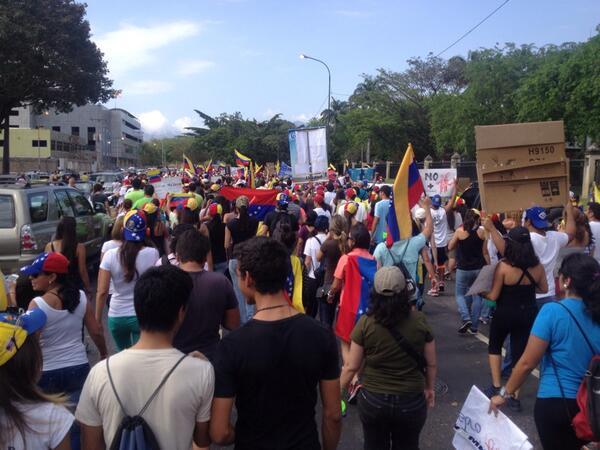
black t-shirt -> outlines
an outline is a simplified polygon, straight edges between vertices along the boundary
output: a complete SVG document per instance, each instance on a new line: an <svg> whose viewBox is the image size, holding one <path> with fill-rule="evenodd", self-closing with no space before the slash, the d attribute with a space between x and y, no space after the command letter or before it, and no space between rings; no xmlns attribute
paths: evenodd
<svg viewBox="0 0 600 450"><path fill-rule="evenodd" d="M223 320L226 310L239 307L231 283L223 274L214 272L202 271L200 272L188 272L193 281L193 285L183 322L174 339L173 346L184 353L199 351L212 360L219 338L219 328Z"/></svg>
<svg viewBox="0 0 600 450"><path fill-rule="evenodd" d="M295 215L290 212L275 210L268 213L265 218L264 223L268 228L270 233L272 234L277 224L283 216L288 216L293 231L296 232L299 230L298 219Z"/></svg>
<svg viewBox="0 0 600 450"><path fill-rule="evenodd" d="M320 380L336 380L340 374L337 344L332 332L312 318L302 313L289 318L277 321L250 320L241 328L230 333L219 343L214 361L215 373L215 398L236 398L237 417L235 450L319 450L320 446L315 418L315 407L317 399L317 387Z"/></svg>
<svg viewBox="0 0 600 450"><path fill-rule="evenodd" d="M237 244L241 243L251 238L256 235L258 227L258 223L257 219L252 216L248 216L248 223L244 230L240 226L240 218L235 218L227 222L227 227L230 231L231 237L233 244L233 248Z"/></svg>
<svg viewBox="0 0 600 450"><path fill-rule="evenodd" d="M92 203L100 203L105 204L103 203L108 202L108 198L104 193L100 192L101 193L97 193L93 194L92 199Z"/></svg>

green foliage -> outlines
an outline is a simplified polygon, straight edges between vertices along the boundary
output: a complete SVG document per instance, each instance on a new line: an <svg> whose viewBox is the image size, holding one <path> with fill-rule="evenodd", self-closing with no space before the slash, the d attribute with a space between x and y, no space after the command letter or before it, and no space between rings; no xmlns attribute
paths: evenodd
<svg viewBox="0 0 600 450"><path fill-rule="evenodd" d="M141 166L160 166L162 163L162 151L164 150L166 164L180 164L183 160L183 154L191 158L194 162L203 163L208 159L203 155L197 152L194 148L195 139L191 136L180 136L172 138L156 139L149 141L143 143L139 154Z"/></svg>

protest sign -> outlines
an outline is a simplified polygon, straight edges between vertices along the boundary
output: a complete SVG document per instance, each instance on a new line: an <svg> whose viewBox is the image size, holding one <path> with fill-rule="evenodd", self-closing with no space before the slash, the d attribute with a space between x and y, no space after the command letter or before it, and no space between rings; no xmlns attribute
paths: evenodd
<svg viewBox="0 0 600 450"><path fill-rule="evenodd" d="M311 128L293 129L289 130L288 135L291 165L294 179L312 179L326 176L328 167L327 150L326 127L319 127L317 128Z"/></svg>
<svg viewBox="0 0 600 450"><path fill-rule="evenodd" d="M430 197L434 195L439 195L447 198L451 196L457 174L456 169L419 169L426 195Z"/></svg>
<svg viewBox="0 0 600 450"><path fill-rule="evenodd" d="M159 182L153 184L156 194L158 198L165 198L168 193L177 193L182 191L182 185L180 177L165 177Z"/></svg>
<svg viewBox="0 0 600 450"><path fill-rule="evenodd" d="M488 413L491 400L475 386L473 386L460 412L454 427L455 433L452 443L455 450L491 449L514 450L532 450L533 448L526 435L506 416L500 411L497 416Z"/></svg>

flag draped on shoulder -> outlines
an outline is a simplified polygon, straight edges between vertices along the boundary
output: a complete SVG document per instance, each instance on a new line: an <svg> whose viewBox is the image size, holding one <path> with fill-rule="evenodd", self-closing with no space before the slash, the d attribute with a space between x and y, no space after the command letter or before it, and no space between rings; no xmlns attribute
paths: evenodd
<svg viewBox="0 0 600 450"><path fill-rule="evenodd" d="M233 151L235 152L236 160L236 165L239 167L247 167L249 166L251 162L251 158L248 157L244 155L236 149Z"/></svg>
<svg viewBox="0 0 600 450"><path fill-rule="evenodd" d="M237 188L229 186L223 186L219 192L228 200L232 201L241 195L248 197L249 203L248 214L255 217L260 221L264 220L267 213L275 209L277 191L272 189Z"/></svg>
<svg viewBox="0 0 600 450"><path fill-rule="evenodd" d="M183 169L186 174L191 177L195 176L196 171L194 165L190 159L184 154L183 155Z"/></svg>
<svg viewBox="0 0 600 450"><path fill-rule="evenodd" d="M412 145L409 143L393 185L393 193L392 204L387 217L387 229L388 229L386 242L389 247L395 242L404 239L409 239L412 235L412 222L411 209L417 205L424 192L424 188L415 159Z"/></svg>

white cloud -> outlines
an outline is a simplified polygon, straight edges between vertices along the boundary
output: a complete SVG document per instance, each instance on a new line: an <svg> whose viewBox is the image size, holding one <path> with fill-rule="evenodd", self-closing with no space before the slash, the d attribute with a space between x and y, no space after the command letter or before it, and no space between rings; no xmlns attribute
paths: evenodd
<svg viewBox="0 0 600 450"><path fill-rule="evenodd" d="M188 116L184 116L179 118L174 121L172 126L177 132L182 133L187 131L185 128L197 125L194 121L193 119Z"/></svg>
<svg viewBox="0 0 600 450"><path fill-rule="evenodd" d="M145 133L149 135L154 135L163 134L167 132L167 128L168 120L159 110L154 110L145 112L138 115L142 128Z"/></svg>
<svg viewBox="0 0 600 450"><path fill-rule="evenodd" d="M294 122L301 122L305 123L311 118L305 113L300 113L302 114L292 115L291 117L291 121Z"/></svg>
<svg viewBox="0 0 600 450"><path fill-rule="evenodd" d="M169 82L157 80L139 80L132 83L124 87L123 91L125 95L151 95L163 93L171 91L173 88L173 84Z"/></svg>
<svg viewBox="0 0 600 450"><path fill-rule="evenodd" d="M177 70L177 74L184 76L188 76L200 73L205 71L215 66L215 64L213 61L203 60L190 60L186 61L181 61Z"/></svg>
<svg viewBox="0 0 600 450"><path fill-rule="evenodd" d="M369 17L373 15L373 12L357 10L337 10L334 14L341 16L355 18L364 18Z"/></svg>
<svg viewBox="0 0 600 450"><path fill-rule="evenodd" d="M94 40L104 54L112 77L148 64L156 60L155 50L169 45L175 42L197 35L201 30L201 25L197 23L188 21L176 21L159 25L147 27L141 27L128 24L122 24L119 29L94 38Z"/></svg>

